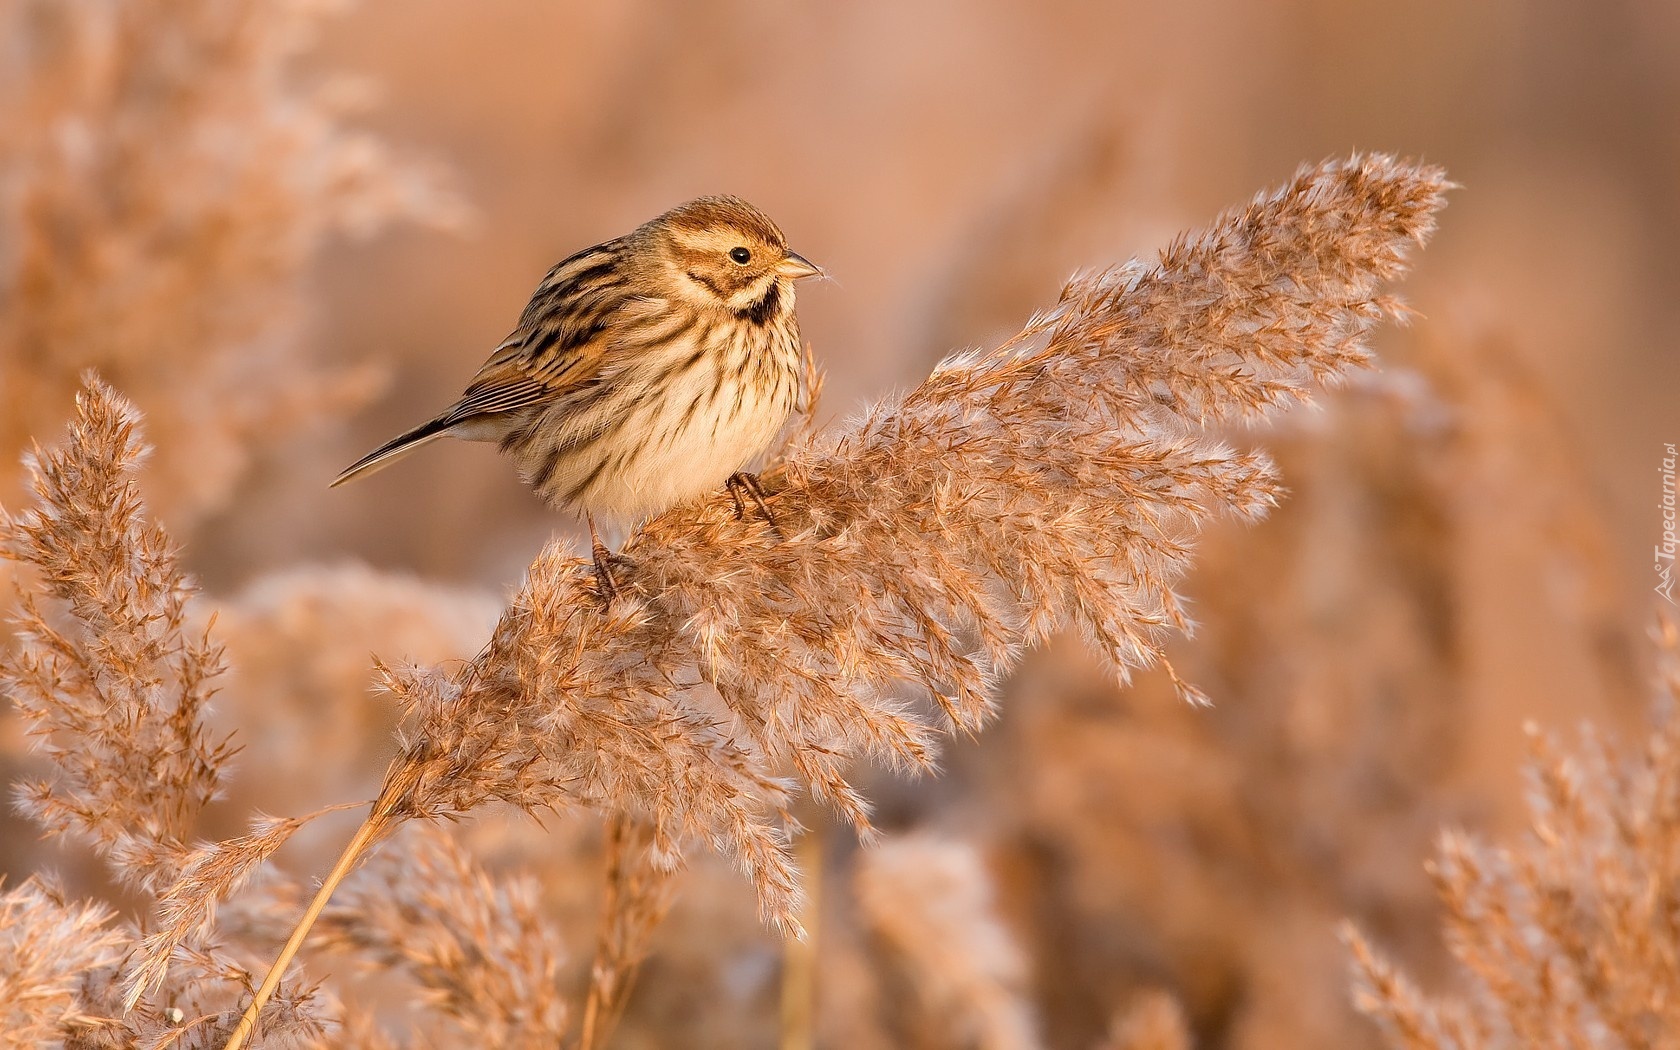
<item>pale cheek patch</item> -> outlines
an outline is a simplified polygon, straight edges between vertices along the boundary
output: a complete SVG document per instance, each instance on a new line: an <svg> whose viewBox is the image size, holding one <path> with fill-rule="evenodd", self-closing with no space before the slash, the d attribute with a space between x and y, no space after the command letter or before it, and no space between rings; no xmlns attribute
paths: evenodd
<svg viewBox="0 0 1680 1050"><path fill-rule="evenodd" d="M730 307L737 311L745 311L751 309L763 300L775 278L773 274L767 274L756 279L729 297L727 301Z"/></svg>

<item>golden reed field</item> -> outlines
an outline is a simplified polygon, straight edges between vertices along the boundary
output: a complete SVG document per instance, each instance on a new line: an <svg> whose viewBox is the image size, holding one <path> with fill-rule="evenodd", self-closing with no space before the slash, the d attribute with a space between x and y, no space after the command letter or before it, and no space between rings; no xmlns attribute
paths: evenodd
<svg viewBox="0 0 1680 1050"><path fill-rule="evenodd" d="M1210 1050L1680 1047L1680 618L1675 607L1675 443L1680 441L1680 6L1664 3L1123 3L422 0L0 0L0 778L0 1047L417 1047ZM610 587L574 514L541 503L490 445L444 441L354 486L326 487L357 455L448 405L507 332L548 267L690 198L722 192L753 200L828 277L798 284L810 399L762 469L768 519L720 490L611 532Z"/></svg>

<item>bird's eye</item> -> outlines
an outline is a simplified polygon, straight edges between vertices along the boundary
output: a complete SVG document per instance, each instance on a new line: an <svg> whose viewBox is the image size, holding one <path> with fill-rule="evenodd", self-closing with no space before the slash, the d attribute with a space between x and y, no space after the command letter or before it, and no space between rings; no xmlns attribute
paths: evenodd
<svg viewBox="0 0 1680 1050"><path fill-rule="evenodd" d="M729 256L736 264L745 265L751 261L752 255L750 251L744 247L736 247L729 252Z"/></svg>

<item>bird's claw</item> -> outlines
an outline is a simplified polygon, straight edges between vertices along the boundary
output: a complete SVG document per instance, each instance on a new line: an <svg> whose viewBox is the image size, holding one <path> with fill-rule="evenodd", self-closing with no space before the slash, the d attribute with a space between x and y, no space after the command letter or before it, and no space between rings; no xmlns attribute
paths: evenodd
<svg viewBox="0 0 1680 1050"><path fill-rule="evenodd" d="M779 522L767 503L762 485L757 475L745 472L737 472L729 477L726 482L726 487L733 501L736 520L745 520L746 504L743 494L750 499L778 539L786 539Z"/></svg>

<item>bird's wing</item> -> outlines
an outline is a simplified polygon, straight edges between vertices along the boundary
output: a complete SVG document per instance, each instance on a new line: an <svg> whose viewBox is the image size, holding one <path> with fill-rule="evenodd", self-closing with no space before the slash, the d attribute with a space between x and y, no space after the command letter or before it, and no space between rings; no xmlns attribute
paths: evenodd
<svg viewBox="0 0 1680 1050"><path fill-rule="evenodd" d="M593 376L603 355L605 339L597 337L589 341L570 345L542 357L528 354L517 332L476 374L461 398L446 414L452 421L459 422L473 417L514 411L558 398L567 390Z"/></svg>
<svg viewBox="0 0 1680 1050"><path fill-rule="evenodd" d="M614 240L584 250L559 263L545 276L521 316L520 324L479 369L460 400L444 414L455 423L483 415L504 413L551 401L595 377L612 342L615 318L631 294L625 283L622 241Z"/></svg>

